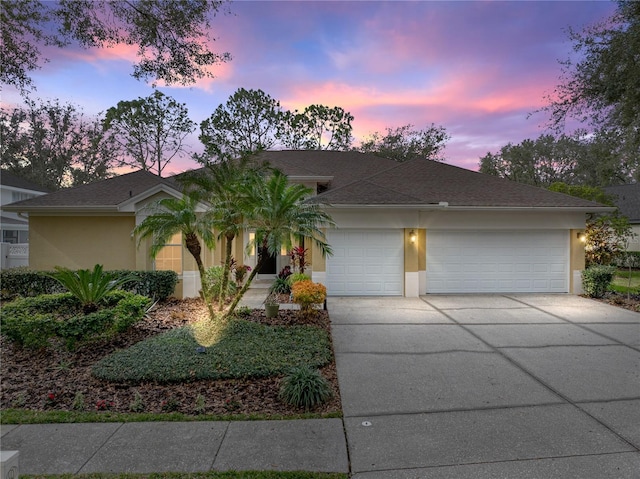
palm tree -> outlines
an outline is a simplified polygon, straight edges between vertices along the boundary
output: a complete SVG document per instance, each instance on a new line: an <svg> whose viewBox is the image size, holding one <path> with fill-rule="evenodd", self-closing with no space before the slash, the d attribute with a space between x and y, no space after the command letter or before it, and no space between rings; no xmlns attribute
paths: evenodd
<svg viewBox="0 0 640 479"><path fill-rule="evenodd" d="M243 197L243 185L256 183L259 173L264 171L264 167L250 163L250 157L246 156L238 160L225 160L213 164L209 164L202 170L186 174L180 181L194 194L209 204L209 213L213 225L218 233L218 239L225 238L225 256L222 279L222 283L218 300L219 311L223 311L225 295L229 280L232 256L232 242L244 228L244 220L248 212L242 208L250 204Z"/></svg>
<svg viewBox="0 0 640 479"><path fill-rule="evenodd" d="M231 314L270 255L277 254L283 245L289 250L292 245L292 239L310 238L320 249L323 255L332 253L321 227L335 225L331 217L316 204L305 202L313 191L301 184L289 184L288 177L278 170L273 170L269 177L259 176L241 186L242 209L247 213L245 227L256 230L253 242L249 247L257 248L264 253L260 255L256 266L251 272L245 284L235 297L225 316Z"/></svg>
<svg viewBox="0 0 640 479"><path fill-rule="evenodd" d="M148 208L151 213L134 229L134 234L138 235L138 246L143 239L151 237L152 241L150 253L154 259L172 236L179 233L183 234L185 246L196 261L201 282L204 278L204 267L201 256L201 246L200 239L210 249L215 248L215 237L213 231L212 216L207 212L201 213L197 211L199 203L198 198L194 195L185 195L180 199L171 197L161 199L151 204ZM212 320L215 316L208 293L208 288L202 287L203 297Z"/></svg>

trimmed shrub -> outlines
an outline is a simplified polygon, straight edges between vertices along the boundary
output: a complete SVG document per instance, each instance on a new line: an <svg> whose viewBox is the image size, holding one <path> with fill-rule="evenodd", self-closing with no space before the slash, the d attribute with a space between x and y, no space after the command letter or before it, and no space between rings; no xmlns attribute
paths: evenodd
<svg viewBox="0 0 640 479"><path fill-rule="evenodd" d="M64 293L26 298L21 298L5 305L0 310L0 324L2 334L11 340L25 347L32 348L45 348L51 339L58 339L63 341L70 350L79 342L109 337L125 330L130 326L143 318L150 300L146 297L123 291L115 291L107 295L104 302L104 308L89 314L83 314L81 302L70 293Z"/></svg>
<svg viewBox="0 0 640 479"><path fill-rule="evenodd" d="M593 298L599 298L603 297L617 270L616 267L608 265L593 265L583 271L582 276L582 283L583 289L586 295Z"/></svg>
<svg viewBox="0 0 640 479"><path fill-rule="evenodd" d="M312 308L312 304L320 304L324 302L326 298L326 287L319 283L315 283L309 280L305 280L303 281L299 281L293 284L292 287L293 302L299 304L303 313L308 313Z"/></svg>
<svg viewBox="0 0 640 479"><path fill-rule="evenodd" d="M309 410L325 402L332 396L332 392L329 383L321 374L318 370L305 366L301 366L295 368L283 379L279 393L279 398L285 402L292 405Z"/></svg>
<svg viewBox="0 0 640 479"><path fill-rule="evenodd" d="M47 294L61 293L65 291L64 287L50 275L54 272L32 271L22 267L0 271L0 281L3 300L12 299L17 296L24 297L32 297ZM106 272L113 275L114 279L131 276L137 280L124 285L123 289L130 292L163 301L173 294L178 280L178 275L173 271L140 271L115 270Z"/></svg>

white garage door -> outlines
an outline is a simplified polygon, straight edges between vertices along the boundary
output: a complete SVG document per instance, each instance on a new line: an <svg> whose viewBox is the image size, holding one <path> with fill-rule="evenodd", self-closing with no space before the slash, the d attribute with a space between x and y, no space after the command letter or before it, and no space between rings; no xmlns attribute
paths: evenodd
<svg viewBox="0 0 640 479"><path fill-rule="evenodd" d="M522 292L568 292L569 268L569 234L567 230L529 231L441 231L427 230L427 293Z"/></svg>
<svg viewBox="0 0 640 479"><path fill-rule="evenodd" d="M328 231L327 239L333 250L334 255L327 257L326 285L328 294L335 296L378 295L402 295L404 282L404 267L403 235L402 230L381 230L341 229Z"/></svg>

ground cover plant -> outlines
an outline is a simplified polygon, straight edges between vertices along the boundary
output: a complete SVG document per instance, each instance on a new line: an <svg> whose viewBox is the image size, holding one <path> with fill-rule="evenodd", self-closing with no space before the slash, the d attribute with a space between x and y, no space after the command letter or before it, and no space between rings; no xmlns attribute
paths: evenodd
<svg viewBox="0 0 640 479"><path fill-rule="evenodd" d="M32 349L24 348L3 336L0 342L2 358L0 369L3 385L0 395L3 422L21 420L37 422L75 420L123 420L123 416L139 420L178 420L205 418L296 417L305 412L304 408L293 406L278 397L281 384L290 365L309 362L328 380L331 390L331 399L312 409L313 414L335 415L340 413L340 399L334 362L331 351L328 314L323 311L302 323L295 311L281 311L277 317L267 320L263 311L243 311L243 317L231 326L238 335L235 341L228 338L208 347L203 355L194 350L200 345L191 338L185 347L185 354L197 361L190 366L182 368L182 374L189 375L189 380L170 381L124 380L108 381L92 375L95 366L110 356L136 345L142 352L145 341L157 341L165 332L169 335L163 341L184 341L181 331L208 319L207 309L200 299L162 301L144 318L117 336L88 344L80 344L72 351L61 348ZM251 373L251 360L244 364L224 356L236 346L235 356L252 356L251 346L241 344L252 334L254 350L261 341L274 342L273 350L288 353L275 359L266 353L259 359L268 365L259 364ZM221 368L235 368L235 375L225 371L225 377L196 379L207 361L218 362ZM274 375L266 375L254 374L259 368L273 368ZM164 350L165 362L174 354ZM288 337L289 347L284 345Z"/></svg>

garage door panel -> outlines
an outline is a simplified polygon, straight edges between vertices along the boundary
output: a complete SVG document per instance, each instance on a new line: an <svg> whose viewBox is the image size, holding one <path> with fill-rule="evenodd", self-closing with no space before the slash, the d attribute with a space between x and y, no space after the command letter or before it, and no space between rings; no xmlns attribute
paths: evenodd
<svg viewBox="0 0 640 479"><path fill-rule="evenodd" d="M332 230L327 233L327 240L334 250L340 250L345 252L344 256L338 256L334 255L327 258L327 291L329 295L402 295L404 287L404 266L403 234L402 230Z"/></svg>
<svg viewBox="0 0 640 479"><path fill-rule="evenodd" d="M564 230L532 231L447 231L427 230L427 292L437 293L492 292L568 292L568 232Z"/></svg>

